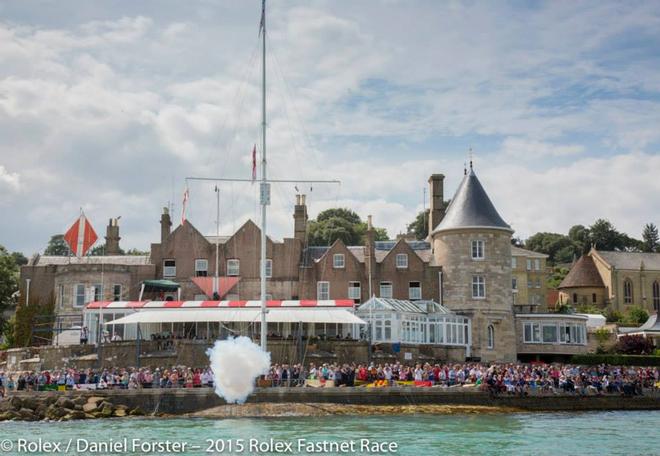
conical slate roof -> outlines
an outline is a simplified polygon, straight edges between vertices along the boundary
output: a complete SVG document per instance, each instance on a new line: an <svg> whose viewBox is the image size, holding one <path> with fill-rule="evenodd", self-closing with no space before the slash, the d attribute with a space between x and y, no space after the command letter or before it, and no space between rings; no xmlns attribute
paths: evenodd
<svg viewBox="0 0 660 456"><path fill-rule="evenodd" d="M584 287L603 287L605 286L601 277L596 267L592 257L584 254L574 265L558 287L558 289Z"/></svg>
<svg viewBox="0 0 660 456"><path fill-rule="evenodd" d="M445 215L441 222L433 231L433 233L449 230L465 228L483 228L500 229L512 232L511 227L501 218L473 170L470 168L470 172L464 177L448 207Z"/></svg>

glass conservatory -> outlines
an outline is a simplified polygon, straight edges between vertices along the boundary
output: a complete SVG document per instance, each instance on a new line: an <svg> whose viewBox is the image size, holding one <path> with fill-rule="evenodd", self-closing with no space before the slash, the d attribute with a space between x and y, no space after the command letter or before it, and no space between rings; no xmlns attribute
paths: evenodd
<svg viewBox="0 0 660 456"><path fill-rule="evenodd" d="M357 308L356 315L368 323L367 332L364 336L369 337L373 343L398 343L469 346L471 342L470 318L453 313L447 308L433 301L413 301L374 297Z"/></svg>

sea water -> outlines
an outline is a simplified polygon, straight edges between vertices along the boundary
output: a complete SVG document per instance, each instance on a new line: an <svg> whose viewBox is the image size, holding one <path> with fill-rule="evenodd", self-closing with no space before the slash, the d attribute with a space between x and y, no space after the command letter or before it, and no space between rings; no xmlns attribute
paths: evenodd
<svg viewBox="0 0 660 456"><path fill-rule="evenodd" d="M660 454L660 442L658 438L660 426L660 411L611 412L490 414L466 415L345 416L286 418L250 418L228 419L179 418L109 419L90 421L52 422L0 422L0 454L19 454L17 446L21 438L33 445L30 454L54 454L44 445L60 443L58 454L316 454L472 455L549 455ZM366 439L373 447L360 446ZM352 441L354 445L352 451L347 447Z"/></svg>

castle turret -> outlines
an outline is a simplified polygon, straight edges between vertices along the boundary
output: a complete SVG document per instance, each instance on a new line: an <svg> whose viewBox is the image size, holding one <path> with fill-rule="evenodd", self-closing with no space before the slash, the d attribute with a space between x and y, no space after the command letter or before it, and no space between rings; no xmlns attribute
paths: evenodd
<svg viewBox="0 0 660 456"><path fill-rule="evenodd" d="M458 313L470 316L472 321L471 336L472 356L487 361L516 361L515 327L512 304L511 241L513 230L500 216L477 177L471 165L459 186L442 220L430 235L436 262L443 267L443 303Z"/></svg>

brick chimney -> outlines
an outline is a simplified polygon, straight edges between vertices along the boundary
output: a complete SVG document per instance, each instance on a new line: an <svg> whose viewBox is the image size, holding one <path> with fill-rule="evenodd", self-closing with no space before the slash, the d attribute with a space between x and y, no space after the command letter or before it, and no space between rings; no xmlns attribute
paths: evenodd
<svg viewBox="0 0 660 456"><path fill-rule="evenodd" d="M442 174L432 174L428 181L429 185L430 205L428 224L429 230L429 236L434 229L435 229L442 219L444 215L444 211L443 207L444 201L444 194L443 185L445 176Z"/></svg>
<svg viewBox="0 0 660 456"><path fill-rule="evenodd" d="M109 221L106 232L105 241L106 239L105 255L120 255L120 250L119 243L120 239L119 232L118 218L110 218Z"/></svg>
<svg viewBox="0 0 660 456"><path fill-rule="evenodd" d="M169 237L172 224L169 212L169 208L164 207L160 222L161 226L161 244L165 242L168 237Z"/></svg>
<svg viewBox="0 0 660 456"><path fill-rule="evenodd" d="M294 238L298 240L304 245L306 238L306 227L308 219L307 209L306 204L306 195L302 194L296 194L296 204L294 210Z"/></svg>
<svg viewBox="0 0 660 456"><path fill-rule="evenodd" d="M372 215L368 215L367 222L367 227L365 243L365 261L368 284L368 289L369 295L367 299L370 299L375 293L375 288L374 290L376 268L375 249L375 232L372 221Z"/></svg>

